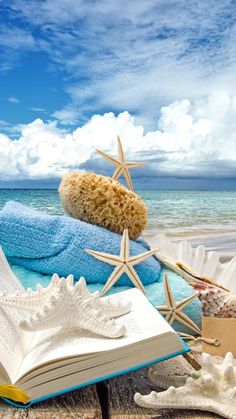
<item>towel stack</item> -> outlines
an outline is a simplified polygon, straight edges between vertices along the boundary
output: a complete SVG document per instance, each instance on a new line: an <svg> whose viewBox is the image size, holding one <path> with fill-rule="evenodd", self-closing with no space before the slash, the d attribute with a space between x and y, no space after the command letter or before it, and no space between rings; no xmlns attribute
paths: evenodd
<svg viewBox="0 0 236 419"><path fill-rule="evenodd" d="M83 249L88 248L114 254L119 254L121 237L119 234L113 233L103 228L64 216L52 216L35 210L14 201L8 201L0 213L0 244L19 278L25 287L41 283L45 285L49 280L51 275L55 272L62 276L66 276L72 272L77 280L81 276L85 277L91 292L102 288L112 271L113 267L99 261L86 253ZM165 303L165 296L163 290L162 276L163 270L155 257L150 257L135 267L136 270L144 285L150 302L156 306ZM180 300L193 294L193 289L181 277L169 271L173 292L176 299ZM185 311L195 323L200 324L201 318L200 302L196 299L187 306ZM130 241L130 250L132 255L142 253L148 249L148 245L141 239ZM124 274L119 280L116 286L112 287L111 292L120 291L126 289L132 285L128 277ZM188 329L178 324L173 325L180 331L189 332Z"/></svg>
<svg viewBox="0 0 236 419"><path fill-rule="evenodd" d="M77 278L84 276L88 283L105 283L114 268L94 258L85 252L86 248L113 254L119 254L120 248L121 235L110 231L104 228L65 216L53 216L35 210L14 201L8 201L0 213L0 243L6 255L12 263L39 272L46 274L52 274L56 272L63 277L72 273ZM160 265L158 261L155 257L151 257L136 266L136 270L144 285L152 284L160 279ZM147 251L148 246L144 240L140 239L131 242L130 249L131 256ZM130 285L130 281L125 274L119 279L119 285Z"/></svg>

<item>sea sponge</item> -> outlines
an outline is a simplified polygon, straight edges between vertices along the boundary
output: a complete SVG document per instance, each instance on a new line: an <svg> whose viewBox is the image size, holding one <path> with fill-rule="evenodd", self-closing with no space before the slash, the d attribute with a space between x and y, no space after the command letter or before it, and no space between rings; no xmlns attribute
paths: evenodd
<svg viewBox="0 0 236 419"><path fill-rule="evenodd" d="M65 174L62 179L61 183L59 187L59 192L64 210L73 217L83 221L107 228L109 230L121 234L127 227L129 231L129 237L134 240L141 234L147 221L147 207L143 200L136 194L128 189L112 178L92 173L83 173L75 172Z"/></svg>

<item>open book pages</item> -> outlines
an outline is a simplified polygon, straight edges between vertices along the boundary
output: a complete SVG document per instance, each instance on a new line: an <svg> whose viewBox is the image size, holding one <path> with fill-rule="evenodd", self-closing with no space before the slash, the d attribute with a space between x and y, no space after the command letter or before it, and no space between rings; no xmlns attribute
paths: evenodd
<svg viewBox="0 0 236 419"><path fill-rule="evenodd" d="M78 328L64 328L60 327L38 332L26 332L19 329L19 314L16 310L0 307L0 384L13 384L29 395L29 402L48 397L56 393L62 393L69 389L132 369L145 364L157 361L163 358L173 356L186 351L186 347L171 327L137 288L110 296L116 303L121 298L132 303L131 312L115 320L126 326L126 332L123 337L115 339L106 338ZM1 276L0 291L10 292L25 291L12 272L1 250L0 255L0 270Z"/></svg>
<svg viewBox="0 0 236 419"><path fill-rule="evenodd" d="M6 383L11 382L17 369L19 368L30 344L32 339L32 335L24 333L18 326L21 318L24 314L21 310L21 313L9 307L7 308L0 303L0 378L4 377ZM0 248L0 293L23 293L25 290L20 281L16 278L7 261L1 247Z"/></svg>

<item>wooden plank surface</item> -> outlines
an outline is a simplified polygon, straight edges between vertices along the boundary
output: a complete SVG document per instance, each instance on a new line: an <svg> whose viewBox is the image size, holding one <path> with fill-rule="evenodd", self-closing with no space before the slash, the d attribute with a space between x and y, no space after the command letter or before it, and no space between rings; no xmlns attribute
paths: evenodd
<svg viewBox="0 0 236 419"><path fill-rule="evenodd" d="M220 417L217 415L199 411L181 410L157 410L141 408L135 403L133 399L135 392L139 392L142 394L147 394L155 388L147 378L147 368L137 371L102 382L95 385L80 389L35 405L29 409L20 409L12 407L0 400L0 418L7 419L62 419L72 418L78 419L159 419L157 418L168 419L172 418L181 419L215 419Z"/></svg>
<svg viewBox="0 0 236 419"><path fill-rule="evenodd" d="M95 385L87 387L45 401L35 405L28 409L21 409L12 407L2 401L0 403L0 418L7 419L13 418L14 419L23 419L27 418L32 419L47 419L51 418L56 419L56 418L61 419L73 418L80 419L101 419L102 415L101 408Z"/></svg>
<svg viewBox="0 0 236 419"><path fill-rule="evenodd" d="M8 405L2 401L0 401L0 418L7 419L24 419L28 418L26 409L20 409L12 407L9 405Z"/></svg>
<svg viewBox="0 0 236 419"><path fill-rule="evenodd" d="M133 399L135 392L139 392L142 394L147 394L154 389L147 377L147 369L144 369L120 376L99 384L103 388L100 388L100 394L104 393L104 399L102 403L104 415L104 419L152 419L157 418L168 419L172 418L181 419L219 419L219 416L214 414L199 411L181 410L163 410L146 409L138 406Z"/></svg>

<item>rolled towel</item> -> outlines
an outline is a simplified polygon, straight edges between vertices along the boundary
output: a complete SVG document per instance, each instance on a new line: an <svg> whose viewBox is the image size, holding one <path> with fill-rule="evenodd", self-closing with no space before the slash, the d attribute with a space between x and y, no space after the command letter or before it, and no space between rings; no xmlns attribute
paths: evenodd
<svg viewBox="0 0 236 419"><path fill-rule="evenodd" d="M8 201L0 213L0 244L11 263L39 272L46 274L52 274L56 272L61 276L72 274L77 278L84 275L88 283L105 283L115 267L113 267L96 259L85 252L85 248L107 253L119 255L120 249L121 235L109 231L103 228L90 224L65 216L53 216L35 210L14 201ZM136 271L145 286L146 285L156 282L160 279L160 265L157 259L152 256L135 267ZM148 250L148 244L143 240L138 239L137 241L131 241L130 250L130 255L136 255L144 252ZM130 285L130 280L125 273L119 280L119 285Z"/></svg>

